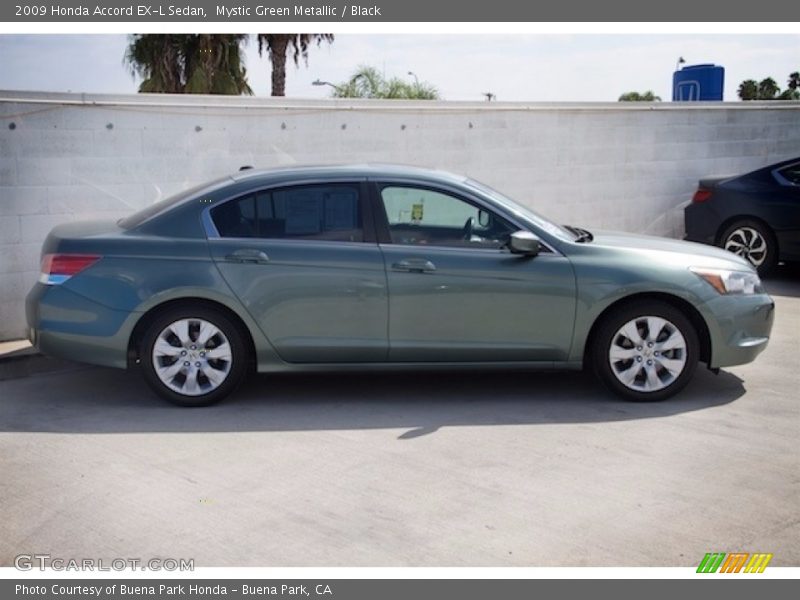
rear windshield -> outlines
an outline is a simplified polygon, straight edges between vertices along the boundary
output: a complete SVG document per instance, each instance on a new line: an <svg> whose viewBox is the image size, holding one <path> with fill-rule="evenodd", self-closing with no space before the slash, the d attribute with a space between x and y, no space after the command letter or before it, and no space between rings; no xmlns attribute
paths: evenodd
<svg viewBox="0 0 800 600"><path fill-rule="evenodd" d="M169 209L187 199L201 192L205 189L209 189L225 181L230 181L230 177L225 177L211 182L207 182L180 192L146 207L118 221L117 225L124 229L130 229L138 226L158 214Z"/></svg>

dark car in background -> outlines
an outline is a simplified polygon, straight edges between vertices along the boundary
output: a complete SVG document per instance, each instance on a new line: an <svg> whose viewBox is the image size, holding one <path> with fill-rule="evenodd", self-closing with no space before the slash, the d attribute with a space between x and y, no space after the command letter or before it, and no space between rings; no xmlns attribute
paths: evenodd
<svg viewBox="0 0 800 600"><path fill-rule="evenodd" d="M745 258L763 275L769 273L779 262L800 260L800 157L762 168L740 176L701 179L692 201L685 209L686 240L716 245Z"/></svg>

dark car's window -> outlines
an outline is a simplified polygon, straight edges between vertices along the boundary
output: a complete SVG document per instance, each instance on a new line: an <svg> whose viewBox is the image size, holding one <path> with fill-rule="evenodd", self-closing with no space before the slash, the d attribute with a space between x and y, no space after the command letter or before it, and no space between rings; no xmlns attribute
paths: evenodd
<svg viewBox="0 0 800 600"><path fill-rule="evenodd" d="M355 184L331 184L302 186L258 192L233 200L212 209L211 216L221 237L254 237L280 239L311 239L332 241L363 242L363 229L359 195L359 186Z"/></svg>
<svg viewBox="0 0 800 600"><path fill-rule="evenodd" d="M779 171L780 175L784 178L790 182L795 185L800 185L800 163L798 163L785 168Z"/></svg>
<svg viewBox="0 0 800 600"><path fill-rule="evenodd" d="M481 248L499 248L507 243L511 233L517 229L503 219L468 202L444 192L410 186L395 186L387 185L381 189L381 198L386 212L392 244L426 245Z"/></svg>

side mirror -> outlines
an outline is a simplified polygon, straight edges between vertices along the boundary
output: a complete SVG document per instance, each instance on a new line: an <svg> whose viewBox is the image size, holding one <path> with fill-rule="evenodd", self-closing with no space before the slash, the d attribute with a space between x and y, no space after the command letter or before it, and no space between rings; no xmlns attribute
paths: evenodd
<svg viewBox="0 0 800 600"><path fill-rule="evenodd" d="M491 214L483 210L479 210L478 215L478 224L483 228L488 228L491 223Z"/></svg>
<svg viewBox="0 0 800 600"><path fill-rule="evenodd" d="M531 257L535 256L540 252L541 246L540 240L533 234L527 231L520 230L511 234L509 244L509 248L512 253Z"/></svg>

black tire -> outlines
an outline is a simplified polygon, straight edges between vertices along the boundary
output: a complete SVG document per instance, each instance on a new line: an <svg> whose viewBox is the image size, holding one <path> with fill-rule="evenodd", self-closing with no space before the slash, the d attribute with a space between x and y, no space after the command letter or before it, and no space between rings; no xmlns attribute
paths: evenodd
<svg viewBox="0 0 800 600"><path fill-rule="evenodd" d="M762 222L750 219L743 219L733 223L723 231L719 238L718 246L732 251L746 259L757 269L759 275L766 275L773 271L778 262L778 247L775 235L771 229ZM761 238L766 249L764 254L757 252L750 253L749 247L742 247L741 252L734 251L731 245L749 241L756 238L751 237L754 233Z"/></svg>
<svg viewBox="0 0 800 600"><path fill-rule="evenodd" d="M143 377L150 387L161 397L174 404L186 407L197 407L208 406L223 399L235 391L248 374L248 354L245 336L240 327L222 313L206 306L195 304L187 304L166 309L150 322L142 338L139 354ZM230 348L231 361L208 361L228 369L224 380L213 389L193 395L183 394L168 386L158 375L154 364L153 349L163 331L172 324L183 319L205 321L216 327L227 340ZM208 379L198 374L195 380L199 382L203 380L207 386L215 385ZM223 340L222 336L209 340L209 344L214 344L214 339ZM190 337L194 332L194 326L190 326Z"/></svg>
<svg viewBox="0 0 800 600"><path fill-rule="evenodd" d="M626 400L642 402L666 400L684 388L693 376L699 357L699 339L693 325L683 312L666 302L655 300L640 300L625 304L604 316L593 336L592 345L589 350L591 364L595 373L607 388ZM663 336L669 337L675 333L672 327L680 333L685 343L684 350L672 349L661 353L643 343L643 353L637 350L638 346L623 349L620 343L629 343L624 335L618 337L618 333L625 324L641 318L637 326L638 334L646 331L645 317L658 317L668 322L661 331ZM645 363L649 360L655 365L646 369L658 371L657 378L665 387L648 392L644 387L646 376ZM625 352L637 354L629 361L619 360L613 364L610 355L613 343ZM673 375L658 361L677 360L685 358L682 370ZM630 387L622 382L615 372L632 373L639 367L637 378ZM656 348L660 342L654 341Z"/></svg>

